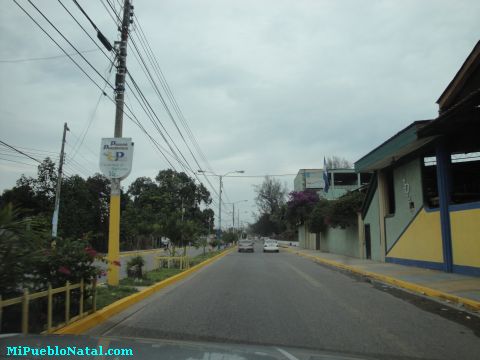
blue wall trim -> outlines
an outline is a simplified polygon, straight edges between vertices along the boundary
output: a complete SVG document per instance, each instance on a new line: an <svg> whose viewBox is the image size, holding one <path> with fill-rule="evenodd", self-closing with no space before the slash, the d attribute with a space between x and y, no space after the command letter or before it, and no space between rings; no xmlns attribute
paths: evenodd
<svg viewBox="0 0 480 360"><path fill-rule="evenodd" d="M473 202L461 204L454 204L449 206L449 209L451 212L456 211L471 210L476 209L480 209L480 201L478 202Z"/></svg>
<svg viewBox="0 0 480 360"><path fill-rule="evenodd" d="M468 266L458 265L453 265L453 272L466 275L476 276L480 276L480 268Z"/></svg>
<svg viewBox="0 0 480 360"><path fill-rule="evenodd" d="M448 208L450 212L461 211L467 210L480 209L480 201L476 202L474 202L459 204L449 204ZM426 212L436 212L440 211L440 208L436 207L437 208L430 208L426 206L424 207Z"/></svg>
<svg viewBox="0 0 480 360"><path fill-rule="evenodd" d="M388 263L392 263L401 265L412 266L430 269L435 270L443 271L444 267L443 263L434 262L417 260L397 258L391 257L386 257L385 261ZM480 268L476 267L467 266L461 265L453 265L452 268L453 272L464 275L475 276L480 276Z"/></svg>
<svg viewBox="0 0 480 360"><path fill-rule="evenodd" d="M390 257L386 257L385 261L388 263L392 263L402 265L413 266L430 269L443 271L444 269L444 264L442 263L426 261L407 259L398 258Z"/></svg>

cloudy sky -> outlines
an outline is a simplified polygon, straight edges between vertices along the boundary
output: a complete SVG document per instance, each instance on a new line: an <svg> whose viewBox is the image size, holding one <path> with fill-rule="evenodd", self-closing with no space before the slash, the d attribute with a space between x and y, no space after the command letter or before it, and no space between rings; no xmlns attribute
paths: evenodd
<svg viewBox="0 0 480 360"><path fill-rule="evenodd" d="M414 120L435 118L437 111L436 101L477 41L480 2L473 0L440 1L276 0L136 0L132 36L141 50L139 22L181 109L211 168L219 175L234 170L245 170L245 175L294 174L301 168L321 168L324 156L338 155L353 162ZM40 159L47 155L58 157L63 123L68 122L66 173L87 176L97 172L100 138L113 136L114 104L66 57L57 57L63 53L27 16L13 1L4 1L0 17L0 140L19 148ZM110 63L58 2L53 0L31 0L91 63L113 85L114 75L108 73ZM171 167L136 124L125 118L123 135L135 141L134 169L124 185L141 176L154 177L159 170ZM198 168L140 66L133 49L129 47L128 68L162 123L193 169ZM0 146L0 191L12 187L20 174L35 175L35 162ZM250 200L240 204L242 220L251 221L254 201L253 185L262 183L262 177L225 178L226 202ZM118 38L115 23L103 4L109 9L107 1L78 1L111 43ZM127 102L149 134L165 149L170 150L128 89ZM26 0L17 0L69 54L75 52ZM93 28L70 0L60 0L93 37L97 36ZM106 83L77 55L72 56L102 88ZM292 190L294 175L279 177ZM201 166L209 167L189 142ZM183 167L167 155L178 171ZM218 188L218 179L212 176L211 183ZM112 90L107 85L106 92L112 97Z"/></svg>

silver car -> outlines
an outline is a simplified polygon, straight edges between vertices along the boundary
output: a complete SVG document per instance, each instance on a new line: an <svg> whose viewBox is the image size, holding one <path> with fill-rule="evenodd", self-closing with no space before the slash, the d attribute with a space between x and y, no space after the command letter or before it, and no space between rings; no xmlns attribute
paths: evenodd
<svg viewBox="0 0 480 360"><path fill-rule="evenodd" d="M254 245L253 241L249 240L240 240L238 246L238 252L254 252Z"/></svg>

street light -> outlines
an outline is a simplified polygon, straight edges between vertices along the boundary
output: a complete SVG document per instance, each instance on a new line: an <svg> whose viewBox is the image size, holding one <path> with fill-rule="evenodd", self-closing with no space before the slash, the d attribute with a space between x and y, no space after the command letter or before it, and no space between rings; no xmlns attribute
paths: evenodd
<svg viewBox="0 0 480 360"><path fill-rule="evenodd" d="M222 175L219 175L212 172L199 169L198 171L199 173L208 174L219 177L219 219L218 236L221 237L221 211L222 197L223 177L225 177L230 174L237 173L243 173L246 171L242 170L236 170L228 172Z"/></svg>

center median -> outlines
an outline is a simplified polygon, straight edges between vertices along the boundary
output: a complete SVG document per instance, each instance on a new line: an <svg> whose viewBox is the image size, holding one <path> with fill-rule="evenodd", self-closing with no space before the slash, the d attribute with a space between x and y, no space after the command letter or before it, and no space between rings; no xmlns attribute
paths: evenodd
<svg viewBox="0 0 480 360"><path fill-rule="evenodd" d="M56 331L55 334L81 334L90 329L98 325L131 306L154 294L160 290L177 282L185 278L211 263L234 251L235 247L224 250L223 252L200 263L180 273L150 286L138 292L121 299L103 308L88 316L70 324Z"/></svg>

